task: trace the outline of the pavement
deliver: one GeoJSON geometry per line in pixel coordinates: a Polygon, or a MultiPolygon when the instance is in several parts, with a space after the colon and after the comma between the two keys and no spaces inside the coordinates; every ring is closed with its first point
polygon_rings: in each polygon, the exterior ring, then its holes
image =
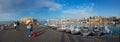
{"type": "Polygon", "coordinates": [[[46,26],[36,25],[33,27],[33,31],[37,32],[37,37],[36,38],[32,37],[28,37],[27,34],[27,30],[25,25],[21,25],[19,26],[20,30],[15,31],[15,29],[11,26],[6,27],[5,30],[1,31],[0,32],[0,42],[120,42],[120,35],[119,37],[120,34],[110,35],[99,37],[91,36],[93,37],[83,37],[80,35],[73,35],[68,33],[62,32],[60,32],[51,28],[46,26]]]}

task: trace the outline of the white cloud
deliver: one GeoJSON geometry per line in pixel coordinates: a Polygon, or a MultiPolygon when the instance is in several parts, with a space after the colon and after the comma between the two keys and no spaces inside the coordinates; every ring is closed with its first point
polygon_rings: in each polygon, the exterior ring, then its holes
{"type": "Polygon", "coordinates": [[[38,8],[40,8],[47,7],[48,9],[48,11],[54,11],[58,10],[63,6],[60,4],[53,1],[55,0],[51,1],[53,0],[0,0],[0,11],[5,12],[22,12],[27,11],[34,10],[38,8]]]}
{"type": "Polygon", "coordinates": [[[64,14],[87,14],[86,10],[76,9],[71,9],[63,11],[64,14]]]}
{"type": "Polygon", "coordinates": [[[93,11],[94,3],[89,4],[91,5],[83,6],[76,6],[76,8],[68,9],[63,11],[62,13],[65,14],[74,15],[72,14],[81,16],[85,17],[95,15],[95,12],[93,11]]]}
{"type": "Polygon", "coordinates": [[[16,17],[15,19],[13,14],[6,13],[2,13],[0,16],[0,21],[12,21],[16,19],[16,17]]]}
{"type": "Polygon", "coordinates": [[[46,11],[56,11],[60,9],[61,9],[62,5],[55,2],[54,1],[54,0],[53,1],[49,0],[0,0],[0,21],[3,20],[13,20],[17,19],[12,16],[17,16],[21,15],[17,13],[23,13],[27,11],[33,11],[37,9],[38,8],[42,8],[46,7],[49,9],[46,11]]]}
{"type": "Polygon", "coordinates": [[[48,7],[49,9],[49,11],[55,11],[61,9],[62,5],[49,0],[38,0],[35,5],[38,7],[48,7]]]}

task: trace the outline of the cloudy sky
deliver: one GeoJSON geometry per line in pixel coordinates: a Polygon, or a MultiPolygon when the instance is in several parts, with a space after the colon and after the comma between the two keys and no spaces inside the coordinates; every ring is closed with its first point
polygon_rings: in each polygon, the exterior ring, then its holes
{"type": "Polygon", "coordinates": [[[54,18],[52,19],[63,18],[81,18],[91,16],[120,16],[120,1],[118,0],[0,0],[0,21],[7,21],[14,20],[18,20],[22,17],[33,17],[39,20],[46,19],[50,19],[54,18]]]}

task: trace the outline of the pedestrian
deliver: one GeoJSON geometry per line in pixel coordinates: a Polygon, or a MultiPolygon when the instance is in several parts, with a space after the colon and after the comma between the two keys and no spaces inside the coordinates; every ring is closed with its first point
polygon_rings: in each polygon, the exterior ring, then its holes
{"type": "Polygon", "coordinates": [[[31,33],[33,30],[33,23],[32,22],[28,23],[31,25],[31,33]]]}
{"type": "Polygon", "coordinates": [[[17,23],[16,22],[14,23],[13,24],[15,31],[17,30],[17,23]]]}
{"type": "Polygon", "coordinates": [[[18,22],[16,22],[17,26],[16,25],[18,31],[19,29],[20,31],[19,25],[21,24],[18,22]]]}
{"type": "Polygon", "coordinates": [[[32,27],[31,24],[29,24],[27,25],[28,37],[31,37],[31,31],[32,27]]]}
{"type": "Polygon", "coordinates": [[[0,25],[0,31],[3,31],[4,30],[4,26],[0,25]]]}
{"type": "Polygon", "coordinates": [[[19,22],[17,22],[13,23],[13,24],[15,31],[18,30],[19,30],[19,22]]]}

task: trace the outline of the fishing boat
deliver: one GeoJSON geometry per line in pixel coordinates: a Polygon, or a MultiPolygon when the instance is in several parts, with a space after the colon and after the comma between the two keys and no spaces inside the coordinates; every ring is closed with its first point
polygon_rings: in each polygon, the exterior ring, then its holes
{"type": "Polygon", "coordinates": [[[85,25],[81,31],[81,35],[83,36],[87,36],[91,33],[90,32],[87,25],[85,25]]]}
{"type": "Polygon", "coordinates": [[[73,26],[71,26],[71,34],[79,34],[81,30],[79,29],[81,28],[77,27],[76,28],[73,26]]]}
{"type": "Polygon", "coordinates": [[[70,33],[71,32],[71,28],[70,27],[66,27],[65,32],[70,33]]]}
{"type": "Polygon", "coordinates": [[[94,26],[92,32],[93,35],[96,36],[100,36],[102,32],[96,27],[98,26],[94,26]]]}
{"type": "Polygon", "coordinates": [[[104,27],[102,32],[106,34],[111,34],[113,32],[107,27],[109,26],[106,26],[104,27]]]}
{"type": "Polygon", "coordinates": [[[61,32],[65,31],[66,27],[65,29],[65,25],[61,25],[61,27],[56,29],[59,31],[63,31],[61,32]]]}

